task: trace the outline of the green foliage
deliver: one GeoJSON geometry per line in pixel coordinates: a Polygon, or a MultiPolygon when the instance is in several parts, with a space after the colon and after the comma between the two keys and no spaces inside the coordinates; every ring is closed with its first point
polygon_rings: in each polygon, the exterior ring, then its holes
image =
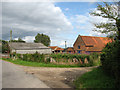
{"type": "Polygon", "coordinates": [[[82,88],[100,88],[98,89],[107,88],[115,88],[115,82],[114,78],[111,77],[104,74],[103,70],[99,67],[100,68],[95,68],[91,71],[84,74],[80,77],[75,80],[74,83],[74,84],[76,88],[76,90],[80,90],[82,88]]]}
{"type": "Polygon", "coordinates": [[[2,53],[6,53],[10,52],[10,49],[7,41],[3,40],[2,41],[2,53]]]}
{"type": "Polygon", "coordinates": [[[74,60],[75,58],[79,61],[81,60],[83,63],[82,65],[80,62],[77,64],[80,66],[93,66],[100,65],[100,55],[96,53],[92,53],[91,55],[81,54],[82,55],[74,54],[52,54],[49,56],[53,58],[57,61],[56,62],[60,63],[58,62],[64,62],[68,63],[69,62],[73,62],[73,58],[74,60]],[[86,57],[88,61],[88,63],[87,65],[84,61],[86,57]]]}
{"type": "Polygon", "coordinates": [[[45,45],[45,46],[49,46],[50,44],[50,37],[46,35],[42,34],[40,34],[38,33],[35,38],[34,42],[37,43],[41,43],[45,45]]]}
{"type": "Polygon", "coordinates": [[[44,60],[45,56],[42,54],[40,54],[37,52],[33,54],[20,54],[12,53],[11,56],[17,58],[15,59],[20,59],[24,61],[28,61],[37,62],[44,62],[44,60]]]}
{"type": "Polygon", "coordinates": [[[113,76],[116,78],[116,84],[117,86],[115,87],[119,87],[120,85],[120,76],[119,78],[120,74],[120,54],[119,56],[120,48],[120,42],[119,41],[115,41],[111,43],[108,43],[104,49],[103,50],[101,56],[102,69],[103,69],[105,73],[106,71],[106,74],[113,76]]]}
{"type": "Polygon", "coordinates": [[[91,66],[95,66],[100,64],[98,64],[94,64],[97,60],[97,63],[98,63],[98,58],[97,57],[95,58],[89,58],[91,57],[95,57],[94,54],[90,56],[91,55],[84,55],[70,54],[51,54],[51,55],[46,57],[44,54],[40,54],[37,52],[33,54],[20,54],[12,53],[10,56],[13,58],[20,59],[24,61],[37,62],[41,63],[39,62],[46,63],[50,63],[50,59],[51,60],[50,58],[53,58],[56,62],[57,65],[58,63],[58,65],[62,63],[67,64],[65,65],[70,65],[70,63],[74,64],[73,67],[76,63],[76,66],[82,66],[80,67],[91,66]],[[85,58],[87,58],[88,63],[85,63],[85,58]],[[78,60],[78,62],[74,62],[74,60],[78,60]],[[83,61],[82,62],[81,64],[79,60],[83,61]]]}
{"type": "Polygon", "coordinates": [[[96,66],[101,65],[100,58],[100,54],[98,53],[91,53],[89,57],[89,59],[90,61],[88,62],[94,66],[96,66]]]}
{"type": "Polygon", "coordinates": [[[16,58],[22,59],[21,58],[21,54],[16,54],[16,58]]]}
{"type": "Polygon", "coordinates": [[[47,58],[46,61],[46,63],[50,63],[50,58],[47,58]]]}
{"type": "Polygon", "coordinates": [[[14,59],[9,58],[7,59],[3,58],[3,60],[16,64],[26,66],[39,67],[54,67],[67,68],[76,67],[80,67],[77,65],[59,65],[48,63],[38,62],[40,63],[36,62],[28,61],[24,61],[20,59],[12,60],[14,59]]]}
{"type": "MultiPolygon", "coordinates": [[[[93,11],[89,13],[94,16],[104,17],[102,18],[106,18],[110,21],[106,23],[101,23],[103,22],[99,23],[94,23],[94,24],[97,29],[98,30],[94,30],[94,31],[98,31],[99,32],[109,34],[107,33],[112,32],[110,34],[112,33],[113,37],[114,36],[117,34],[119,38],[120,41],[120,35],[119,37],[120,33],[119,35],[120,31],[120,19],[118,17],[118,5],[117,4],[119,3],[114,4],[114,5],[104,2],[102,2],[104,3],[100,5],[99,3],[97,6],[97,10],[100,12],[93,11]]],[[[107,35],[110,36],[111,36],[111,35],[107,35]]]]}
{"type": "MultiPolygon", "coordinates": [[[[25,43],[25,41],[20,38],[17,39],[19,40],[11,40],[11,42],[18,42],[25,43]]],[[[10,42],[10,41],[9,40],[9,42],[10,42]]]]}

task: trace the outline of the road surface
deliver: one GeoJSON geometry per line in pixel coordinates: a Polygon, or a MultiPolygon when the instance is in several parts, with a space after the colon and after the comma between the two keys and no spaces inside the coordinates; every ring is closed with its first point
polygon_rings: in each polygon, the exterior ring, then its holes
{"type": "Polygon", "coordinates": [[[37,78],[30,74],[25,73],[22,68],[19,67],[21,66],[13,64],[9,62],[3,61],[2,59],[2,88],[50,88],[48,86],[37,78]]]}

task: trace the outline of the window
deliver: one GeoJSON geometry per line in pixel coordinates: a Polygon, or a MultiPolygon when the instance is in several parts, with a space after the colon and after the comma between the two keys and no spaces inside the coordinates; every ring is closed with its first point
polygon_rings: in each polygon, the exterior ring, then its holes
{"type": "Polygon", "coordinates": [[[68,52],[71,53],[71,51],[68,52]]]}
{"type": "Polygon", "coordinates": [[[80,45],[79,44],[78,49],[80,49],[80,45]]]}
{"type": "Polygon", "coordinates": [[[80,50],[76,51],[79,53],[80,53],[80,50]]]}
{"type": "Polygon", "coordinates": [[[90,51],[86,51],[86,54],[90,54],[90,51]]]}

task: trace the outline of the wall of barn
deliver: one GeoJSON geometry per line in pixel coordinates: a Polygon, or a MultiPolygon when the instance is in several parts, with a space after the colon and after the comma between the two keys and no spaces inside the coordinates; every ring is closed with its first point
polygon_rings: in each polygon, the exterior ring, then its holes
{"type": "Polygon", "coordinates": [[[38,50],[12,50],[12,52],[15,52],[19,54],[34,54],[36,51],[41,54],[51,54],[52,52],[52,50],[50,49],[42,49],[38,50]]]}
{"type": "Polygon", "coordinates": [[[78,53],[78,50],[82,51],[79,53],[81,54],[85,53],[85,47],[86,49],[84,42],[80,36],[79,35],[75,42],[73,48],[74,46],[75,53],[78,53]],[[78,46],[80,46],[80,49],[78,49],[78,46]]]}

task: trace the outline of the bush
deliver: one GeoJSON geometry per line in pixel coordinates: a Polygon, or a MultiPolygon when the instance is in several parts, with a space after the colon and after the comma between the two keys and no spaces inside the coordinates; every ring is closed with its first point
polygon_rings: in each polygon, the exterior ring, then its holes
{"type": "Polygon", "coordinates": [[[100,53],[91,53],[89,57],[89,63],[94,66],[102,64],[100,62],[100,53]]]}
{"type": "Polygon", "coordinates": [[[9,55],[12,57],[16,57],[14,58],[20,59],[24,61],[28,61],[37,62],[44,62],[44,58],[45,58],[44,54],[40,54],[37,52],[33,54],[19,54],[13,53],[9,55]]]}
{"type": "Polygon", "coordinates": [[[115,41],[111,43],[108,43],[102,51],[101,56],[102,69],[103,69],[105,73],[106,71],[106,74],[110,75],[116,78],[116,85],[119,86],[120,86],[120,76],[119,78],[120,74],[120,53],[119,55],[120,49],[120,42],[119,41],[115,41]]]}
{"type": "Polygon", "coordinates": [[[62,61],[60,62],[69,62],[70,59],[70,62],[73,62],[73,59],[76,58],[79,62],[80,58],[81,60],[83,63],[83,64],[78,63],[80,67],[81,66],[94,66],[100,64],[97,62],[100,62],[99,58],[100,56],[100,54],[94,53],[90,54],[92,55],[80,54],[81,55],[73,54],[52,54],[49,56],[53,58],[57,61],[56,62],[62,61]],[[87,64],[85,63],[84,62],[85,58],[87,58],[88,62],[87,64]]]}
{"type": "Polygon", "coordinates": [[[23,54],[23,59],[22,57],[23,61],[27,61],[28,59],[27,54],[23,54]]]}
{"type": "Polygon", "coordinates": [[[21,59],[21,54],[16,54],[16,57],[20,59],[21,59]]]}
{"type": "Polygon", "coordinates": [[[46,63],[50,63],[50,58],[47,58],[46,61],[46,63]]]}

